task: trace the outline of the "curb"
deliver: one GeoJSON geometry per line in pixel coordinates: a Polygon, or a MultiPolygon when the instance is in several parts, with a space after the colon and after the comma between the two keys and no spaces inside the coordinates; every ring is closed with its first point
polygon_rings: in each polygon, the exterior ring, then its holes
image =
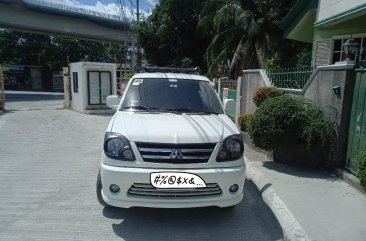
{"type": "Polygon", "coordinates": [[[337,175],[339,178],[340,179],[354,188],[359,191],[363,194],[366,194],[366,190],[361,186],[360,181],[355,175],[349,174],[351,173],[347,171],[339,168],[338,167],[335,171],[337,175]]]}
{"type": "Polygon", "coordinates": [[[282,229],[285,241],[309,241],[311,240],[307,235],[305,231],[297,221],[294,216],[289,210],[285,204],[277,194],[271,183],[267,179],[249,160],[245,157],[247,168],[246,175],[248,179],[252,180],[257,187],[264,201],[271,210],[275,216],[279,223],[282,229]]]}

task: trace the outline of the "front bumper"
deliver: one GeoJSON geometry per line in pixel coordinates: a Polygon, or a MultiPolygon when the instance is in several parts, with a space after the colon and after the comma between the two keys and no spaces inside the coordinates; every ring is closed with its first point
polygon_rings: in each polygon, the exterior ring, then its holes
{"type": "Polygon", "coordinates": [[[126,208],[137,206],[138,207],[171,208],[188,208],[210,206],[216,206],[223,207],[232,206],[240,203],[243,197],[243,189],[245,178],[245,165],[237,167],[225,168],[190,169],[156,169],[144,168],[120,167],[110,166],[103,163],[101,164],[102,196],[105,202],[112,206],[126,208]],[[221,194],[209,196],[162,197],[160,196],[138,196],[129,194],[128,191],[133,184],[138,183],[150,184],[150,173],[155,172],[183,172],[192,173],[198,175],[207,183],[217,183],[222,190],[221,194]],[[120,191],[116,194],[112,193],[109,189],[110,184],[115,184],[120,187],[120,191]],[[229,187],[236,183],[239,187],[238,191],[234,193],[229,192],[229,187]]]}

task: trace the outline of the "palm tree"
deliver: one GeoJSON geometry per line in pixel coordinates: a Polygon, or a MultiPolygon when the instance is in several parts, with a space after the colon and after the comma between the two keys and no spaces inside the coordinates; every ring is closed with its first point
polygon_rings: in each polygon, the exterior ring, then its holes
{"type": "Polygon", "coordinates": [[[273,43],[273,39],[278,38],[274,42],[279,43],[282,39],[282,34],[275,22],[280,20],[285,12],[282,6],[290,7],[294,0],[280,1],[267,1],[261,2],[257,0],[208,0],[200,14],[200,20],[198,24],[198,32],[205,35],[211,35],[212,40],[206,51],[205,57],[209,68],[209,76],[218,76],[220,66],[227,66],[229,76],[234,77],[238,75],[240,70],[244,68],[248,69],[262,67],[265,59],[270,56],[273,57],[278,57],[278,49],[273,43]],[[272,14],[270,9],[275,9],[272,14]]]}

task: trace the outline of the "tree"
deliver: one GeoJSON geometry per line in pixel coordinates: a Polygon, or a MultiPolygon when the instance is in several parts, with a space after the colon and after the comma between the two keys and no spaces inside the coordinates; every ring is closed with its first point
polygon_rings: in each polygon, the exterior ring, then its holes
{"type": "Polygon", "coordinates": [[[133,28],[136,35],[138,42],[144,50],[145,57],[150,64],[162,66],[169,66],[174,65],[178,66],[185,65],[198,66],[202,69],[205,69],[205,62],[203,58],[204,52],[208,45],[208,40],[205,36],[201,37],[196,34],[196,28],[198,21],[200,12],[205,2],[201,0],[161,0],[152,13],[146,20],[141,22],[133,28]]]}
{"type": "Polygon", "coordinates": [[[125,46],[121,46],[116,43],[97,42],[49,35],[44,35],[29,33],[4,30],[0,30],[0,63],[5,64],[12,64],[35,65],[43,66],[45,69],[54,70],[58,69],[66,65],[66,57],[68,54],[70,58],[70,62],[85,61],[108,62],[124,62],[125,57],[121,52],[125,46]]]}
{"type": "Polygon", "coordinates": [[[305,44],[299,44],[283,39],[283,34],[278,25],[279,22],[294,4],[295,0],[286,0],[282,1],[268,0],[259,1],[253,0],[208,0],[203,8],[198,26],[198,30],[201,34],[210,36],[211,40],[205,54],[207,63],[209,68],[209,75],[214,76],[219,74],[221,66],[227,65],[228,69],[228,74],[232,77],[237,76],[242,68],[258,68],[263,66],[265,59],[272,57],[278,59],[279,63],[283,65],[287,65],[292,62],[300,48],[305,44]]]}

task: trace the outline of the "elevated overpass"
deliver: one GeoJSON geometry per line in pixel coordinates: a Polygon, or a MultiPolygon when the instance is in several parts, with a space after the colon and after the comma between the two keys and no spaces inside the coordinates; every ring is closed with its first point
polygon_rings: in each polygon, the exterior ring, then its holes
{"type": "Polygon", "coordinates": [[[113,42],[125,42],[123,41],[133,42],[131,31],[131,23],[120,16],[93,11],[42,0],[0,0],[0,28],[4,28],[8,29],[38,33],[68,36],[82,39],[113,42]]]}

